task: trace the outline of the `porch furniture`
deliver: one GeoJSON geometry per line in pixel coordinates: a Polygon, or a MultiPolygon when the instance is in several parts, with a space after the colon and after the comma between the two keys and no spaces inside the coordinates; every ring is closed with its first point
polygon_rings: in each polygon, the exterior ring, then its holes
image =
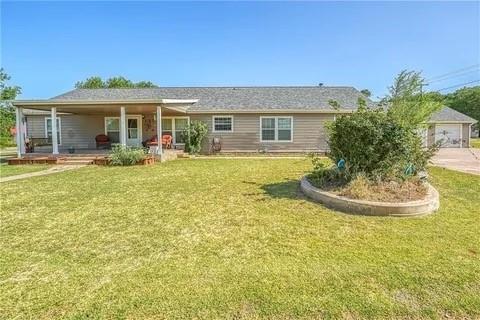
{"type": "MultiPolygon", "coordinates": [[[[158,146],[158,139],[156,134],[149,139],[145,140],[143,143],[144,147],[158,146]]],[[[171,135],[163,135],[162,138],[162,145],[164,145],[166,149],[171,149],[172,145],[172,141],[173,139],[171,135]]]]}
{"type": "Polygon", "coordinates": [[[111,143],[110,139],[107,135],[103,134],[100,134],[95,137],[96,144],[96,148],[98,149],[102,148],[107,149],[111,148],[111,143]]]}
{"type": "Polygon", "coordinates": [[[151,147],[152,146],[157,146],[158,144],[158,142],[157,135],[155,135],[150,138],[142,142],[142,145],[147,148],[151,147]]]}
{"type": "Polygon", "coordinates": [[[46,146],[51,146],[52,144],[51,140],[49,138],[41,137],[29,137],[25,139],[25,152],[28,153],[33,153],[35,149],[35,147],[46,146]]]}
{"type": "Polygon", "coordinates": [[[162,145],[165,145],[166,150],[167,149],[171,149],[172,147],[172,141],[173,139],[171,135],[163,135],[162,138],[162,145]]]}
{"type": "Polygon", "coordinates": [[[221,139],[218,137],[214,137],[212,140],[211,149],[212,153],[215,153],[221,151],[222,146],[221,143],[221,139]]]}

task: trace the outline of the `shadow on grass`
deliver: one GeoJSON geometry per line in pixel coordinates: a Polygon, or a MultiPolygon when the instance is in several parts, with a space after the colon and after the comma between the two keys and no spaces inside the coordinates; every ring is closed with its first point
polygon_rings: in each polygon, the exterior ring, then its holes
{"type": "Polygon", "coordinates": [[[299,184],[300,184],[299,180],[294,180],[291,179],[276,183],[262,185],[260,189],[264,190],[267,195],[273,198],[303,199],[303,195],[299,188],[299,184]]]}

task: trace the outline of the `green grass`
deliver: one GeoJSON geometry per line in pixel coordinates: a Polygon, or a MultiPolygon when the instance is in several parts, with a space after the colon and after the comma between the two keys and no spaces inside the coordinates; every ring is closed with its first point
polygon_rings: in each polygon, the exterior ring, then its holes
{"type": "Polygon", "coordinates": [[[13,137],[8,137],[0,136],[0,148],[14,147],[16,145],[15,141],[13,137]]]}
{"type": "Polygon", "coordinates": [[[197,318],[421,318],[458,317],[475,318],[480,316],[480,250],[479,231],[480,177],[436,168],[430,169],[433,183],[441,193],[441,208],[438,213],[422,218],[394,218],[353,216],[334,212],[304,198],[298,193],[298,180],[310,167],[309,160],[275,159],[207,160],[193,159],[175,161],[153,166],[117,167],[89,167],[62,173],[1,184],[0,245],[0,317],[45,319],[146,318],[174,319],[197,318]]]}
{"type": "Polygon", "coordinates": [[[480,148],[480,138],[471,138],[470,141],[471,147],[476,148],[480,148]]]}
{"type": "Polygon", "coordinates": [[[44,170],[49,168],[49,166],[47,165],[9,165],[5,163],[1,164],[0,165],[0,177],[4,177],[16,175],[33,172],[44,170]]]}

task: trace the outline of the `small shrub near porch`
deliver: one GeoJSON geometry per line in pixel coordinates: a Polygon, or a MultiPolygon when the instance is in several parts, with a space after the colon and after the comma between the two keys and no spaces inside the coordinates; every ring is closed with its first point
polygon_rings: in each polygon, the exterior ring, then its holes
{"type": "Polygon", "coordinates": [[[147,155],[145,149],[119,145],[114,145],[110,154],[110,165],[117,166],[124,166],[133,165],[137,164],[141,162],[145,159],[147,155]]]}

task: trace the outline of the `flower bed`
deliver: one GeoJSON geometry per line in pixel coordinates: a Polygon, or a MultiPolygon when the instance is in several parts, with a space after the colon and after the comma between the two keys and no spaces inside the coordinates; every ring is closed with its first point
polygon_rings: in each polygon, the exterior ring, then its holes
{"type": "Polygon", "coordinates": [[[363,200],[353,199],[337,195],[334,193],[320,189],[315,187],[308,181],[307,177],[303,177],[300,186],[303,193],[315,201],[322,203],[326,206],[339,211],[352,214],[379,216],[419,216],[429,214],[435,212],[439,207],[439,195],[436,189],[427,183],[427,191],[426,195],[423,199],[419,200],[403,202],[384,202],[363,200]]]}
{"type": "MultiPolygon", "coordinates": [[[[155,163],[155,159],[154,156],[150,155],[148,155],[143,159],[138,162],[137,161],[137,165],[151,165],[155,163]]],[[[110,165],[110,158],[108,157],[96,157],[94,160],[94,164],[97,165],[110,165]]]]}

